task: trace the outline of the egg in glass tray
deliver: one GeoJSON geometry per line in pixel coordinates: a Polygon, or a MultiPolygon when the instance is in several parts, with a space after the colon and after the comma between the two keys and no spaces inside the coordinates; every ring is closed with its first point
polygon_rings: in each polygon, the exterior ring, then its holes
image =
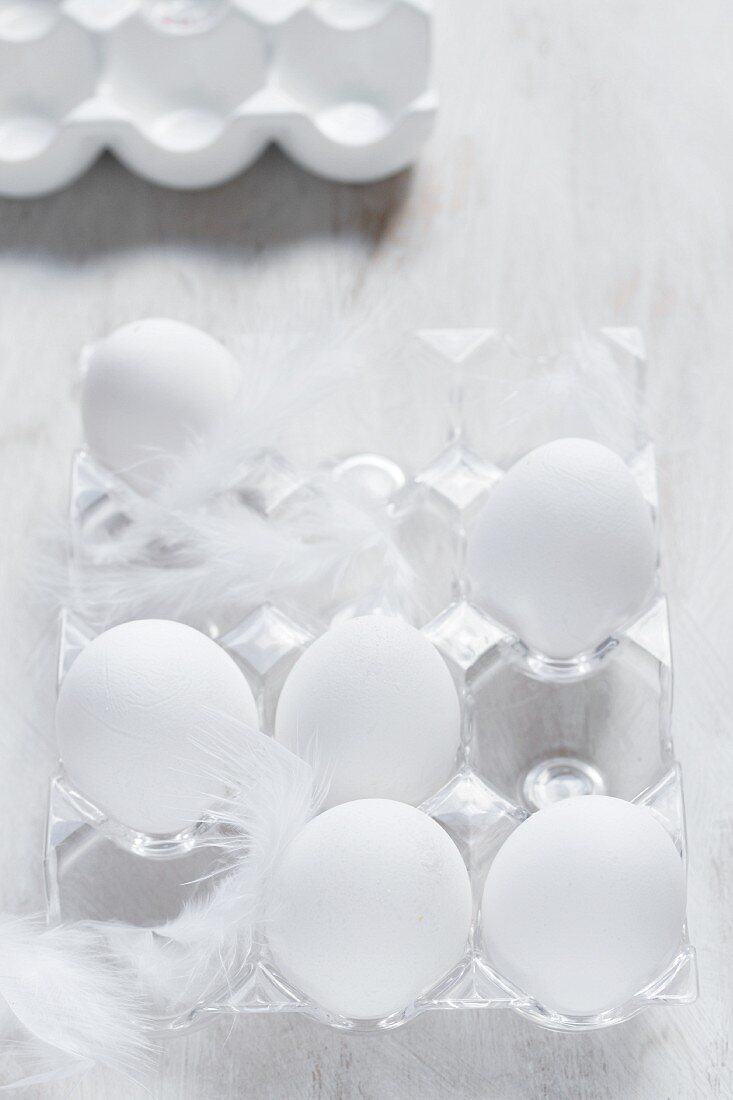
{"type": "MultiPolygon", "coordinates": [[[[305,829],[278,883],[280,923],[242,948],[248,961],[236,989],[212,991],[172,1026],[184,1026],[213,1012],[301,1011],[348,1030],[384,1030],[426,1009],[507,1005],[545,1028],[588,1030],[626,1019],[650,1004],[687,1002],[695,997],[697,972],[684,920],[685,831],[681,784],[670,737],[671,667],[666,607],[658,579],[658,535],[653,453],[642,424],[645,355],[637,332],[617,328],[538,357],[493,328],[467,330],[422,330],[402,349],[422,389],[423,418],[386,453],[382,423],[373,441],[361,422],[352,431],[353,453],[337,448],[326,468],[393,534],[401,568],[361,573],[318,623],[266,602],[217,639],[252,689],[260,726],[279,745],[309,760],[323,750],[336,777],[326,808],[305,829]],[[345,904],[339,881],[388,857],[377,854],[392,801],[439,824],[455,846],[434,857],[446,871],[425,921],[440,920],[442,888],[463,899],[427,963],[415,941],[399,947],[406,927],[396,911],[362,927],[346,905],[342,938],[306,936],[315,959],[302,950],[302,928],[324,926],[312,895],[298,897],[324,843],[335,859],[326,883],[336,907],[345,904]],[[616,843],[643,848],[625,880],[594,896],[609,938],[624,928],[626,947],[617,958],[593,948],[599,966],[587,999],[548,934],[529,974],[521,970],[521,932],[540,919],[530,894],[543,888],[536,874],[535,841],[543,848],[556,847],[556,867],[596,868],[600,858],[613,862],[616,843]],[[551,814],[560,803],[578,821],[588,801],[611,810],[585,831],[596,847],[573,848],[551,814]],[[647,877],[651,863],[667,903],[634,915],[620,903],[626,882],[647,877]],[[359,999],[360,971],[365,936],[374,955],[374,998],[359,999]],[[381,964],[395,950],[405,965],[379,990],[381,964]],[[382,809],[356,812],[352,836],[339,814],[379,801],[382,809]],[[550,957],[557,981],[543,983],[538,975],[550,957]],[[377,735],[359,707],[381,717],[377,735]],[[344,841],[337,853],[328,836],[344,841]]],[[[59,911],[118,917],[134,894],[158,914],[152,866],[170,886],[169,910],[176,910],[175,860],[154,860],[155,844],[137,852],[69,808],[58,787],[52,800],[47,861],[50,894],[59,911]],[[119,884],[139,879],[148,883],[137,894],[119,884]]],[[[59,668],[69,677],[89,638],[66,632],[59,668]]],[[[193,861],[192,882],[206,857],[195,829],[177,859],[193,861]]],[[[578,919],[588,903],[557,895],[556,926],[574,903],[578,919]]],[[[400,913],[413,912],[400,893],[400,913]]]]}

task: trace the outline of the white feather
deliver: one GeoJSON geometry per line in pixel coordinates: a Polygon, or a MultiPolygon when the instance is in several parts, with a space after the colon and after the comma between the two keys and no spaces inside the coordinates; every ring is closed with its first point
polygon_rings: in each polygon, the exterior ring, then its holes
{"type": "Polygon", "coordinates": [[[380,330],[380,311],[371,310],[359,317],[307,334],[279,332],[245,334],[237,339],[235,349],[243,373],[237,400],[215,434],[191,447],[188,453],[170,467],[170,475],[154,496],[164,515],[201,507],[236,483],[247,485],[249,471],[258,476],[258,465],[274,453],[291,459],[301,441],[311,439],[313,413],[322,403],[343,389],[349,380],[368,371],[379,346],[374,334],[380,330]]]}
{"type": "Polygon", "coordinates": [[[313,476],[306,490],[294,496],[278,517],[264,517],[240,499],[228,497],[194,513],[161,514],[159,509],[135,520],[108,548],[110,553],[77,555],[67,567],[60,538],[48,542],[36,574],[55,607],[66,607],[97,630],[138,617],[169,617],[208,631],[213,623],[221,633],[242,619],[249,609],[269,601],[300,609],[304,615],[327,615],[353,591],[357,573],[360,579],[360,600],[367,606],[409,610],[417,596],[414,573],[396,541],[394,528],[383,508],[374,505],[325,474],[313,476]]]}
{"type": "Polygon", "coordinates": [[[146,1006],[138,987],[136,973],[112,951],[106,926],[92,923],[46,928],[39,919],[0,916],[0,1007],[0,1064],[3,1084],[12,1087],[65,1074],[97,1061],[132,1077],[139,1076],[151,1062],[152,1050],[146,1006]]]}
{"type": "MultiPolygon", "coordinates": [[[[143,497],[123,489],[118,512],[113,508],[98,530],[50,536],[33,573],[45,599],[75,612],[98,631],[131,618],[157,615],[179,619],[203,629],[227,629],[264,600],[302,606],[304,593],[317,593],[322,606],[339,603],[340,583],[365,563],[374,563],[372,604],[409,604],[413,578],[381,510],[322,470],[299,471],[283,457],[307,431],[308,411],[356,371],[375,350],[374,340],[358,339],[352,327],[340,326],[325,334],[305,338],[259,337],[247,342],[246,368],[239,398],[217,434],[169,465],[170,475],[153,496],[143,497]],[[288,481],[290,495],[269,515],[267,481],[273,465],[288,481]]],[[[375,315],[370,315],[368,325],[379,327],[375,315]]]]}
{"type": "Polygon", "coordinates": [[[116,950],[138,971],[150,999],[160,1014],[170,1017],[191,1010],[196,1004],[231,993],[250,962],[257,928],[267,919],[269,877],[283,851],[317,810],[325,794],[326,778],[310,763],[292,754],[272,739],[218,712],[199,736],[209,764],[201,783],[210,783],[212,790],[228,789],[231,793],[213,805],[209,815],[213,823],[203,842],[212,848],[212,867],[179,915],[151,931],[117,926],[114,933],[116,950]]]}

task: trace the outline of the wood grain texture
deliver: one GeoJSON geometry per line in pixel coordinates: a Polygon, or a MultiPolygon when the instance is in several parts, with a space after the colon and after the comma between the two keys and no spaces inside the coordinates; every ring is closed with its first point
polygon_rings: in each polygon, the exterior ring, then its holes
{"type": "MultiPolygon", "coordinates": [[[[47,781],[56,759],[52,726],[53,629],[47,611],[23,582],[42,514],[60,515],[67,492],[69,454],[80,439],[74,361],[80,345],[128,319],[153,313],[180,317],[218,333],[275,323],[285,314],[291,324],[315,322],[372,295],[395,302],[393,323],[432,325],[490,323],[491,279],[488,197],[493,169],[483,138],[492,108],[482,55],[482,35],[492,34],[490,3],[464,0],[462,18],[442,10],[439,42],[444,106],[435,135],[414,172],[365,189],[332,185],[307,176],[271,151],[245,177],[205,194],[177,194],[152,187],[105,158],[76,186],[46,200],[0,203],[0,514],[2,518],[0,624],[0,908],[25,911],[42,906],[41,857],[47,781]]],[[[666,584],[671,599],[676,670],[675,738],[685,777],[690,849],[689,922],[699,955],[702,996],[694,1007],[652,1010],[615,1030],[575,1036],[545,1033],[506,1012],[429,1014],[396,1032],[374,1037],[347,1037],[293,1016],[224,1021],[172,1043],[149,1089],[137,1088],[103,1071],[24,1094],[54,1100],[330,1100],[398,1098],[489,1100],[638,1097],[650,1100],[733,1097],[733,1065],[730,1048],[733,1019],[733,597],[729,578],[733,539],[733,372],[723,356],[694,358],[696,317],[688,318],[686,333],[693,353],[654,363],[651,398],[660,465],[666,584]]]]}

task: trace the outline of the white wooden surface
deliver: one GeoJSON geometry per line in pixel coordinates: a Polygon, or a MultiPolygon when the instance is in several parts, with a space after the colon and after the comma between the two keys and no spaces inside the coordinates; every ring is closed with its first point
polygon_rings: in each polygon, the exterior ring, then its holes
{"type": "MultiPolygon", "coordinates": [[[[0,908],[27,912],[42,904],[40,861],[47,779],[56,761],[52,728],[53,624],[25,578],[41,513],[60,514],[66,494],[69,453],[80,438],[73,362],[80,344],[124,321],[150,312],[180,317],[222,333],[275,322],[284,310],[292,324],[312,322],[373,296],[391,300],[393,321],[433,325],[489,323],[502,275],[496,264],[497,213],[489,200],[497,171],[487,138],[496,103],[485,57],[495,26],[486,0],[466,0],[442,13],[440,36],[443,113],[435,136],[414,173],[372,188],[345,188],[318,182],[271,152],[245,177],[210,193],[182,195],[155,189],[106,159],[71,190],[41,201],[0,203],[0,447],[2,535],[0,609],[0,908]]],[[[671,596],[677,677],[675,737],[685,776],[691,854],[689,919],[700,962],[701,998],[693,1007],[653,1010],[617,1029],[585,1035],[553,1035],[505,1013],[428,1014],[401,1030],[375,1037],[345,1037],[297,1017],[224,1021],[172,1044],[147,1092],[99,1069],[77,1081],[28,1090],[31,1097],[89,1100],[261,1100],[363,1098],[563,1098],[567,1097],[722,1098],[733,1096],[730,1038],[733,1019],[733,721],[733,596],[729,582],[733,537],[733,369],[726,370],[726,338],[709,331],[698,344],[695,326],[715,325],[690,299],[675,299],[672,308],[682,314],[678,346],[653,330],[652,408],[660,458],[667,588],[671,596]]],[[[718,225],[717,277],[733,292],[729,223],[718,225]]],[[[607,303],[606,320],[626,320],[624,296],[607,303]]]]}

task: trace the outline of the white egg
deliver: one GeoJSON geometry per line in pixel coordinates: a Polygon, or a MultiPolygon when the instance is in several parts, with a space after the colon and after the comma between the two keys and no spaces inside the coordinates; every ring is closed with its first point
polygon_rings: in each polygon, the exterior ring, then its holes
{"type": "Polygon", "coordinates": [[[267,934],[274,961],[285,978],[324,1009],[348,1018],[377,1019],[404,1009],[458,963],[466,947],[472,916],[471,886],[463,860],[450,836],[426,814],[403,803],[377,799],[343,803],[312,820],[291,844],[277,866],[274,877],[267,934]]]}
{"type": "Polygon", "coordinates": [[[607,796],[586,796],[564,800],[537,812],[514,831],[499,851],[489,871],[483,893],[481,920],[483,943],[488,960],[498,972],[549,1009],[568,1015],[593,1015],[621,1006],[665,970],[680,947],[685,911],[685,878],[682,860],[670,836],[650,809],[607,796]]]}
{"type": "Polygon", "coordinates": [[[141,493],[151,492],[164,480],[173,460],[198,440],[205,439],[219,425],[239,386],[240,372],[235,359],[219,342],[193,326],[174,320],[155,318],[126,323],[94,346],[88,355],[82,400],[82,416],[86,442],[92,454],[109,469],[121,475],[141,493]]]}
{"type": "Polygon", "coordinates": [[[233,719],[255,729],[258,711],[249,685],[234,661],[208,637],[190,627],[168,620],[138,620],[119,625],[98,636],[77,656],[62,684],[56,709],[56,727],[62,763],[72,785],[98,807],[129,828],[148,834],[175,834],[196,822],[205,808],[221,793],[209,776],[212,769],[210,748],[232,737],[233,719]]]}
{"type": "Polygon", "coordinates": [[[456,761],[460,731],[460,707],[455,685],[438,651],[417,629],[395,618],[373,615],[352,619],[335,627],[316,641],[299,659],[286,680],[277,707],[275,737],[288,748],[307,757],[312,753],[329,772],[330,782],[326,805],[330,806],[357,798],[392,798],[418,805],[448,779],[456,761]]]}
{"type": "Polygon", "coordinates": [[[569,658],[595,648],[642,609],[653,593],[656,562],[655,538],[650,511],[630,470],[616,454],[598,443],[581,439],[562,439],[536,448],[516,464],[491,492],[469,538],[468,565],[475,601],[516,633],[528,647],[552,658],[569,658]]]}

